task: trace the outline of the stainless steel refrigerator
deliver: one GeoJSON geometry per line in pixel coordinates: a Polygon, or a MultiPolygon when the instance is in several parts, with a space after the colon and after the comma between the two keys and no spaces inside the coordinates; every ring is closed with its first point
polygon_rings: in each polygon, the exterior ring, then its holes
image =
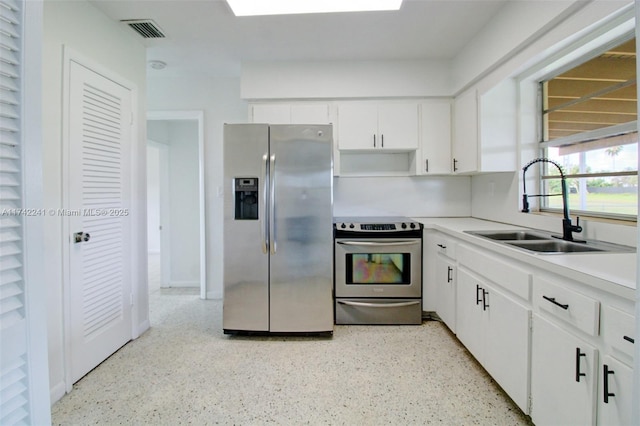
{"type": "Polygon", "coordinates": [[[224,282],[223,327],[226,334],[246,332],[283,333],[333,333],[333,311],[332,160],[332,125],[225,124],[224,129],[224,282]]]}

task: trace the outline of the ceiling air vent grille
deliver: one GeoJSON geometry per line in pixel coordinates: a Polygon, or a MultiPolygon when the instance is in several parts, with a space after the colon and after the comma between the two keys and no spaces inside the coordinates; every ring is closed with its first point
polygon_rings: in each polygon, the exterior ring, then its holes
{"type": "Polygon", "coordinates": [[[141,20],[122,20],[121,22],[127,25],[142,36],[144,38],[165,38],[164,34],[154,21],[149,19],[145,19],[141,20]]]}

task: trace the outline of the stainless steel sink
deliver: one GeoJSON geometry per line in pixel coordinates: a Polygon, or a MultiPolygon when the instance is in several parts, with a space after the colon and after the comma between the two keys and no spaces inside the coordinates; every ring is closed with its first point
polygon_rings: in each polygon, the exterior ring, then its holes
{"type": "Polygon", "coordinates": [[[506,244],[532,251],[544,253],[574,253],[597,252],[602,252],[606,251],[605,249],[597,248],[591,245],[587,245],[587,243],[570,242],[562,240],[538,240],[534,241],[507,241],[506,244]]]}
{"type": "Polygon", "coordinates": [[[494,241],[498,243],[538,254],[559,254],[582,253],[604,253],[635,252],[635,248],[621,245],[591,240],[581,242],[573,241],[567,241],[554,237],[553,234],[544,231],[524,230],[476,231],[463,231],[466,233],[494,241]]]}
{"type": "Polygon", "coordinates": [[[479,236],[493,240],[503,241],[524,240],[547,240],[551,238],[549,235],[544,235],[530,231],[526,230],[520,230],[518,231],[465,231],[471,234],[479,236]]]}

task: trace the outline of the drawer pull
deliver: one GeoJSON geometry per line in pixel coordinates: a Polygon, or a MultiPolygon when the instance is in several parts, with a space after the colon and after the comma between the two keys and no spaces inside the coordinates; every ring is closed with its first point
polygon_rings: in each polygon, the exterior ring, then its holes
{"type": "Polygon", "coordinates": [[[624,335],[626,336],[623,336],[623,339],[627,341],[632,343],[633,344],[635,343],[634,338],[632,338],[628,336],[624,335]]]}
{"type": "Polygon", "coordinates": [[[557,306],[561,307],[562,309],[566,310],[570,307],[569,306],[568,304],[562,304],[556,301],[556,299],[552,297],[548,297],[543,295],[542,297],[546,300],[552,303],[557,306]]]}
{"type": "Polygon", "coordinates": [[[447,283],[453,282],[452,281],[452,274],[453,268],[448,266],[447,269],[447,283]]]}
{"type": "Polygon", "coordinates": [[[604,395],[604,403],[609,403],[609,397],[615,397],[615,393],[613,393],[609,392],[609,375],[615,374],[614,373],[614,371],[609,369],[608,365],[604,364],[603,368],[604,372],[603,376],[604,382],[603,397],[604,395]]]}
{"type": "Polygon", "coordinates": [[[442,244],[437,244],[437,246],[443,249],[446,249],[446,246],[442,244]]]}
{"type": "Polygon", "coordinates": [[[477,284],[476,287],[476,305],[479,305],[482,300],[480,296],[479,295],[481,290],[485,291],[477,284]]]}
{"type": "Polygon", "coordinates": [[[580,349],[581,348],[576,348],[575,372],[575,378],[576,382],[580,382],[580,377],[586,377],[586,373],[582,373],[580,370],[580,365],[581,357],[586,357],[586,353],[582,353],[580,349]]]}

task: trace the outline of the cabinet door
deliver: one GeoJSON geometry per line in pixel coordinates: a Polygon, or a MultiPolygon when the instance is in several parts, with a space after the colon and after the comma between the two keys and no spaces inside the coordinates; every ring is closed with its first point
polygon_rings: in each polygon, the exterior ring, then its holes
{"type": "Polygon", "coordinates": [[[457,173],[473,172],[477,170],[478,166],[478,107],[477,94],[476,90],[471,90],[456,98],[454,102],[454,129],[452,150],[453,166],[453,171],[457,173]]]}
{"type": "Polygon", "coordinates": [[[291,106],[288,104],[255,104],[250,107],[251,111],[251,115],[250,119],[252,123],[281,124],[291,124],[291,106]]]}
{"type": "Polygon", "coordinates": [[[418,148],[418,124],[419,120],[418,107],[417,103],[403,104],[388,103],[390,104],[380,104],[378,108],[378,132],[379,140],[376,147],[392,150],[414,150],[418,148]]]}
{"type": "Polygon", "coordinates": [[[456,279],[455,281],[456,267],[455,262],[439,254],[436,257],[436,311],[439,316],[452,332],[456,333],[455,319],[456,321],[456,279]]]}
{"type": "Polygon", "coordinates": [[[530,415],[536,425],[593,425],[595,420],[595,395],[597,380],[598,352],[594,347],[538,315],[533,315],[531,386],[532,406],[530,415]]]}
{"type": "Polygon", "coordinates": [[[604,356],[600,373],[601,377],[599,390],[598,425],[632,425],[631,417],[633,398],[633,370],[629,367],[614,358],[608,356],[604,356]],[[605,399],[605,393],[609,395],[605,399]]]}
{"type": "Polygon", "coordinates": [[[482,314],[482,288],[484,283],[460,267],[457,271],[456,317],[456,334],[458,338],[480,363],[484,363],[482,350],[484,337],[484,317],[482,314]]]}
{"type": "Polygon", "coordinates": [[[340,150],[371,150],[380,146],[380,141],[377,135],[377,106],[374,104],[345,104],[338,107],[338,144],[340,150]]]}
{"type": "Polygon", "coordinates": [[[421,141],[422,161],[418,169],[418,174],[446,174],[451,173],[452,168],[451,147],[452,142],[451,137],[451,105],[449,101],[435,102],[421,105],[421,141]]]}
{"type": "Polygon", "coordinates": [[[483,313],[486,317],[485,344],[485,358],[484,367],[506,392],[517,405],[527,414],[529,410],[528,404],[529,398],[529,380],[530,322],[531,310],[525,307],[491,286],[485,286],[483,313]]]}

